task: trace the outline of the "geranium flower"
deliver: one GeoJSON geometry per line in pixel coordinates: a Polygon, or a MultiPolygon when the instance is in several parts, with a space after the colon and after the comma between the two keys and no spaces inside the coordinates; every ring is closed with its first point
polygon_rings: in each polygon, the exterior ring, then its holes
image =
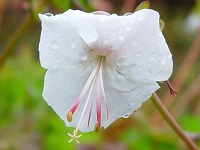
{"type": "Polygon", "coordinates": [[[41,66],[48,69],[45,76],[43,96],[46,101],[54,110],[66,124],[66,126],[76,128],[73,134],[68,134],[72,137],[71,142],[74,138],[78,142],[77,138],[82,135],[77,135],[78,130],[84,132],[88,132],[94,130],[98,132],[101,127],[107,128],[112,122],[121,117],[128,117],[134,111],[139,108],[144,101],[148,100],[151,96],[159,87],[156,81],[165,81],[171,76],[173,64],[172,57],[159,26],[159,15],[156,11],[148,9],[144,9],[131,14],[129,13],[123,16],[119,16],[115,14],[111,15],[105,12],[101,12],[87,13],[80,11],[69,10],[64,13],[53,16],[52,14],[39,15],[42,22],[42,29],[39,47],[41,66]]]}

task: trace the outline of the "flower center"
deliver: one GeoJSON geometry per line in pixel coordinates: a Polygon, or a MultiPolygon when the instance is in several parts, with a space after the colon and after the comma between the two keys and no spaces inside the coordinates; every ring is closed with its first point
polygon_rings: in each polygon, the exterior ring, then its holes
{"type": "Polygon", "coordinates": [[[79,96],[76,102],[66,116],[66,118],[70,123],[73,119],[73,117],[72,117],[74,113],[78,107],[80,103],[86,95],[86,93],[88,93],[86,101],[82,112],[76,128],[73,134],[67,134],[73,138],[68,142],[71,142],[74,138],[78,144],[78,142],[77,138],[81,137],[79,136],[81,135],[77,136],[77,133],[81,124],[84,115],[87,109],[89,109],[89,113],[88,118],[88,128],[90,125],[90,120],[92,112],[93,104],[93,102],[91,102],[90,108],[88,108],[88,106],[92,92],[95,91],[96,96],[96,116],[97,122],[94,127],[94,131],[98,132],[101,127],[101,97],[103,97],[103,100],[105,104],[106,110],[106,118],[108,119],[109,116],[108,111],[108,106],[105,93],[102,75],[103,69],[103,64],[105,60],[105,56],[100,56],[97,64],[91,73],[79,96]],[[95,87],[95,90],[94,89],[95,87]]]}

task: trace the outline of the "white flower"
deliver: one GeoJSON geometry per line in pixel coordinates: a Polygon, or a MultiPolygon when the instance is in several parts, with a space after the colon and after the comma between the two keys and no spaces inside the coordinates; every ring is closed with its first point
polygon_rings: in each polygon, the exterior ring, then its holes
{"type": "Polygon", "coordinates": [[[88,132],[93,130],[97,131],[102,127],[106,128],[114,121],[121,117],[127,117],[134,111],[139,108],[144,101],[148,100],[151,96],[159,87],[156,81],[165,81],[171,76],[173,64],[172,61],[172,56],[166,43],[159,26],[159,14],[155,11],[149,9],[145,9],[123,16],[118,16],[115,14],[110,15],[104,12],[88,13],[70,10],[62,14],[55,15],[47,14],[43,15],[39,14],[42,24],[42,29],[39,47],[41,67],[48,69],[45,78],[43,96],[46,101],[54,110],[66,124],[69,127],[76,127],[73,134],[68,134],[73,138],[69,141],[81,137],[77,134],[78,130],[84,132],[88,132]]]}

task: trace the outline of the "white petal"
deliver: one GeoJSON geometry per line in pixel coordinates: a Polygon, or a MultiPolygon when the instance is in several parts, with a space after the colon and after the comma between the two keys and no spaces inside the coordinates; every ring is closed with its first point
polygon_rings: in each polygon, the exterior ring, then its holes
{"type": "MultiPolygon", "coordinates": [[[[153,92],[155,92],[159,87],[159,85],[157,83],[153,82],[142,82],[134,90],[130,92],[121,92],[114,89],[108,85],[106,83],[105,87],[106,95],[108,102],[109,115],[109,119],[108,120],[104,119],[105,121],[106,122],[102,123],[104,127],[105,127],[109,126],[112,122],[121,117],[125,117],[131,115],[133,111],[137,110],[140,106],[141,108],[142,103],[150,98],[153,92]]],[[[105,119],[105,110],[101,111],[104,113],[103,115],[105,119]]]]}
{"type": "MultiPolygon", "coordinates": [[[[90,14],[79,11],[72,11],[70,15],[74,17],[73,27],[75,23],[80,24],[83,22],[88,26],[89,22],[89,29],[91,29],[91,34],[87,28],[86,32],[80,32],[85,30],[84,26],[78,25],[76,30],[82,37],[86,41],[90,48],[96,50],[99,55],[103,55],[107,53],[111,50],[116,56],[116,60],[123,56],[126,60],[126,62],[120,66],[121,70],[125,74],[130,74],[136,80],[141,80],[150,79],[156,81],[164,81],[168,79],[171,75],[173,66],[172,60],[172,56],[160,29],[159,24],[159,14],[155,11],[148,9],[143,9],[132,14],[128,16],[118,16],[114,14],[110,16],[102,15],[98,15],[90,14]],[[91,38],[93,42],[88,42],[89,40],[85,38],[91,38]],[[84,18],[84,22],[83,19],[80,18],[84,18]]],[[[108,56],[107,61],[110,65],[113,65],[113,58],[108,56]]]]}
{"type": "Polygon", "coordinates": [[[172,56],[160,29],[159,24],[159,14],[152,10],[142,10],[137,12],[130,16],[127,16],[126,25],[128,28],[129,26],[131,30],[127,32],[125,28],[123,32],[124,42],[121,42],[117,49],[120,49],[119,57],[125,57],[126,61],[121,67],[122,69],[125,68],[123,72],[124,74],[131,73],[134,79],[138,80],[142,80],[149,79],[156,81],[164,81],[168,79],[171,75],[173,67],[172,56]]]}
{"type": "Polygon", "coordinates": [[[78,10],[67,10],[63,15],[68,21],[69,23],[83,39],[87,44],[91,44],[89,43],[96,41],[98,36],[96,27],[91,23],[92,20],[90,19],[94,16],[92,14],[83,12],[78,10]]]}
{"type": "Polygon", "coordinates": [[[70,67],[79,63],[79,54],[89,49],[83,40],[75,31],[70,25],[66,19],[63,14],[49,17],[48,16],[39,14],[39,16],[42,22],[42,29],[39,46],[40,58],[40,60],[42,67],[49,69],[56,68],[70,67]]]}
{"type": "MultiPolygon", "coordinates": [[[[76,116],[77,113],[79,115],[79,111],[83,110],[82,102],[80,105],[77,110],[73,116],[73,122],[69,124],[66,120],[66,115],[70,110],[77,100],[90,74],[89,72],[83,74],[81,67],[76,69],[66,69],[48,70],[45,76],[44,88],[43,93],[43,97],[45,100],[54,110],[66,124],[67,126],[71,126],[76,127],[77,123],[77,121],[80,117],[80,116],[76,116]]],[[[87,123],[84,125],[87,126],[87,123]]]]}

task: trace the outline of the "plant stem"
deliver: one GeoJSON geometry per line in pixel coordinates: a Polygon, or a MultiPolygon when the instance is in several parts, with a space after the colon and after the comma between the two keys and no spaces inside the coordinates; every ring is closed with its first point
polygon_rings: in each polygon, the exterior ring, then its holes
{"type": "Polygon", "coordinates": [[[163,117],[171,127],[179,136],[188,146],[191,150],[198,150],[198,148],[194,142],[188,137],[177,123],[171,115],[166,108],[162,103],[160,100],[160,99],[156,93],[154,93],[153,96],[152,101],[155,106],[163,117]]]}
{"type": "MultiPolygon", "coordinates": [[[[7,43],[6,44],[4,48],[0,54],[0,69],[1,69],[5,61],[10,54],[11,54],[15,47],[18,41],[19,41],[23,34],[33,22],[34,20],[33,16],[29,13],[27,13],[24,18],[20,25],[18,27],[11,36],[7,43]]],[[[36,11],[41,9],[45,4],[46,6],[46,0],[43,0],[40,4],[36,10],[36,11]]]]}

